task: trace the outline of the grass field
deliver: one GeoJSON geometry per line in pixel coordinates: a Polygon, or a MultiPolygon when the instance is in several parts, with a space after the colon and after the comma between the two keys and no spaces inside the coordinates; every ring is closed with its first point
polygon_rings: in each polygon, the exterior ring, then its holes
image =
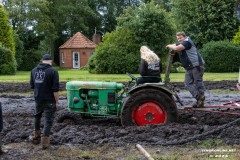
{"type": "MultiPolygon", "coordinates": [[[[63,69],[55,68],[59,71],[60,81],[69,81],[73,80],[90,81],[108,81],[125,82],[130,80],[130,76],[129,78],[126,74],[92,74],[85,70],[75,70],[67,69],[61,70],[63,69]]],[[[232,73],[207,73],[207,71],[204,75],[204,81],[211,81],[232,80],[238,80],[238,75],[240,74],[236,72],[232,73]]],[[[30,71],[20,71],[15,74],[17,75],[0,75],[0,82],[28,82],[30,77],[30,71]]],[[[170,73],[170,78],[172,82],[182,82],[184,79],[184,73],[170,73]]],[[[136,77],[140,76],[138,75],[140,74],[132,74],[136,77]]],[[[162,78],[164,79],[164,74],[162,74],[162,78]]]]}

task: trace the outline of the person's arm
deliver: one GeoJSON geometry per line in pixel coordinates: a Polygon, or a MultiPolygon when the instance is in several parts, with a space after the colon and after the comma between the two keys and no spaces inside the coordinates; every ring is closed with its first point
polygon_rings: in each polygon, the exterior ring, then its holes
{"type": "Polygon", "coordinates": [[[56,70],[54,71],[53,82],[52,89],[54,96],[56,104],[56,108],[58,111],[59,99],[59,75],[57,71],[56,70]]]}
{"type": "Polygon", "coordinates": [[[56,103],[56,110],[58,110],[59,104],[59,92],[54,92],[54,96],[56,103]]]}
{"type": "Polygon", "coordinates": [[[32,73],[31,71],[30,78],[30,83],[31,89],[34,89],[34,82],[33,78],[32,73]]]}
{"type": "Polygon", "coordinates": [[[174,44],[170,44],[166,46],[167,49],[171,49],[177,52],[179,52],[185,49],[185,47],[181,44],[178,45],[174,44]]]}

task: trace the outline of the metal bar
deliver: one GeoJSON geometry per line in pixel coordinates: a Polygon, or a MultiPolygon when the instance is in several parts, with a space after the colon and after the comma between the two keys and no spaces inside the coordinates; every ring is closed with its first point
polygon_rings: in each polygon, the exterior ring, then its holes
{"type": "Polygon", "coordinates": [[[239,115],[240,117],[240,113],[230,112],[216,111],[209,110],[205,110],[200,108],[198,109],[199,108],[195,108],[193,109],[189,109],[187,110],[197,111],[210,112],[215,113],[226,114],[235,115],[239,115]]]}
{"type": "Polygon", "coordinates": [[[240,106],[233,106],[229,105],[221,106],[217,105],[213,105],[211,106],[205,106],[202,108],[223,108],[236,109],[240,109],[240,106]]]}
{"type": "Polygon", "coordinates": [[[173,58],[175,54],[174,55],[174,50],[169,50],[169,54],[168,63],[166,67],[166,69],[164,81],[165,83],[169,83],[170,81],[170,77],[169,76],[171,71],[172,61],[173,63],[173,58]]]}
{"type": "Polygon", "coordinates": [[[221,105],[234,104],[238,104],[240,101],[240,100],[235,100],[237,101],[231,101],[223,104],[221,105]]]}

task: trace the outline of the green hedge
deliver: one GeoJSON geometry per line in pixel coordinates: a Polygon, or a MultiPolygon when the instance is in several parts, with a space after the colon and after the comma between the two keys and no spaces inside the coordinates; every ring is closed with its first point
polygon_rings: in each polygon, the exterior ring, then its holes
{"type": "Polygon", "coordinates": [[[240,64],[240,48],[239,46],[232,43],[233,42],[225,41],[213,41],[204,45],[200,52],[202,55],[205,61],[206,71],[211,72],[238,72],[240,64]]]}
{"type": "Polygon", "coordinates": [[[1,56],[0,61],[0,75],[11,75],[16,73],[16,61],[11,51],[12,50],[7,49],[3,47],[0,47],[0,58],[1,56]]]}
{"type": "Polygon", "coordinates": [[[94,53],[94,54],[89,61],[89,72],[92,73],[98,73],[125,74],[126,72],[135,73],[136,73],[140,62],[140,55],[139,50],[140,46],[136,45],[135,40],[135,38],[133,34],[130,30],[124,29],[120,29],[122,30],[116,30],[111,33],[112,34],[109,33],[105,34],[104,39],[104,43],[100,43],[100,44],[96,49],[94,53]]]}

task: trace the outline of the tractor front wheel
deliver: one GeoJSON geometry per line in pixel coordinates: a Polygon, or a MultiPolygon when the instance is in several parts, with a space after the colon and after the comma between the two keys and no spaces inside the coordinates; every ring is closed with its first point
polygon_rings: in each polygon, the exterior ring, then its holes
{"type": "Polygon", "coordinates": [[[173,122],[177,121],[178,116],[177,111],[176,105],[174,101],[170,96],[163,92],[159,90],[153,89],[143,89],[141,90],[136,92],[129,96],[125,102],[122,109],[121,116],[121,124],[124,126],[129,126],[136,125],[141,126],[151,124],[164,124],[173,122]]]}

